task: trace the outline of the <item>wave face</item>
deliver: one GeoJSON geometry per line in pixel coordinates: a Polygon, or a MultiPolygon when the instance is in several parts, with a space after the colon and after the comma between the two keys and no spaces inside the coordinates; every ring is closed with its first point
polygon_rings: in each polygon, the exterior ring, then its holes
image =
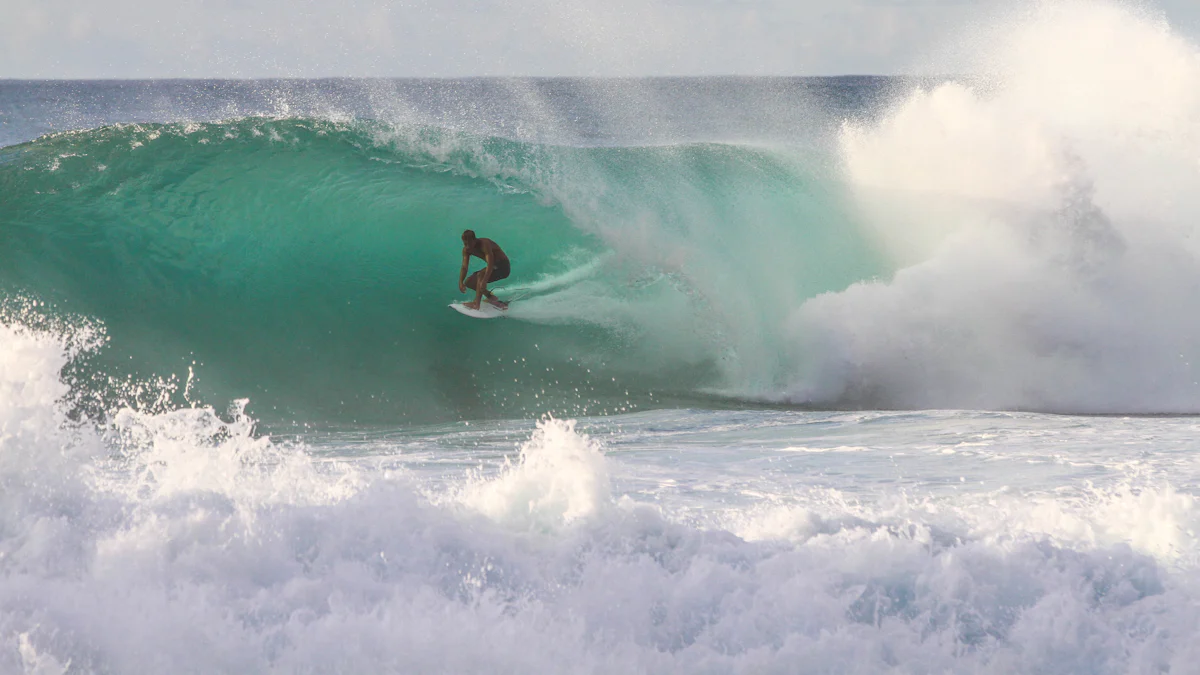
{"type": "MultiPolygon", "coordinates": [[[[1200,260],[1195,139],[1200,137],[1200,50],[1156,18],[1115,4],[1063,2],[1038,8],[970,39],[966,61],[949,68],[981,74],[966,82],[849,82],[810,120],[801,105],[780,107],[801,131],[787,136],[769,104],[747,114],[763,124],[720,144],[696,139],[726,137],[752,89],[775,101],[766,86],[694,85],[694,100],[717,100],[708,109],[664,93],[679,83],[613,85],[587,109],[581,83],[486,89],[483,121],[425,114],[394,123],[326,111],[309,117],[235,117],[224,122],[110,126],[48,136],[0,151],[0,285],[104,324],[111,343],[84,369],[101,390],[113,379],[176,375],[190,399],[211,402],[250,397],[254,416],[266,420],[422,422],[500,416],[601,414],[657,406],[781,403],[835,409],[1013,409],[1074,413],[1200,413],[1200,260]],[[444,306],[455,298],[460,232],[468,227],[500,242],[515,263],[504,293],[518,300],[504,322],[467,321],[444,306]],[[668,120],[694,117],[681,140],[653,130],[660,107],[668,120]],[[619,120],[637,117],[622,103],[646,112],[621,146],[619,120]],[[709,110],[726,112],[702,135],[709,110]],[[512,103],[501,123],[484,123],[512,103]],[[652,89],[671,105],[653,106],[652,89]],[[875,104],[890,86],[894,101],[875,104]]],[[[430,105],[473,118],[468,93],[430,105]]]]}
{"type": "Polygon", "coordinates": [[[708,390],[772,393],[792,367],[782,363],[783,310],[817,294],[838,289],[873,272],[874,256],[852,229],[832,226],[845,220],[830,184],[793,156],[747,147],[708,144],[602,148],[541,145],[420,127],[308,119],[247,118],[219,123],[124,125],[54,135],[6,149],[0,163],[0,278],[6,287],[46,300],[58,309],[102,320],[111,343],[93,362],[92,373],[143,377],[192,372],[185,394],[207,400],[250,397],[263,419],[430,421],[528,413],[597,414],[670,401],[708,390]],[[500,242],[513,260],[513,276],[500,285],[517,300],[507,321],[468,321],[445,306],[456,298],[461,232],[469,227],[500,242]]]}

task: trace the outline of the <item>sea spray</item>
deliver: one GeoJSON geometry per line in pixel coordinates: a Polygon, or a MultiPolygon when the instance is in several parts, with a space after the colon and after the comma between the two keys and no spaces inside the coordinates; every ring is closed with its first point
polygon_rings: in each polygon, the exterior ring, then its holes
{"type": "Polygon", "coordinates": [[[599,444],[575,430],[576,423],[572,420],[545,419],[539,423],[530,440],[522,445],[515,463],[506,463],[500,475],[472,486],[460,497],[462,502],[499,522],[519,528],[535,530],[551,530],[602,512],[611,506],[609,479],[599,444]]]}
{"type": "MultiPolygon", "coordinates": [[[[473,136],[450,129],[455,112],[415,125],[318,112],[171,120],[56,135],[0,152],[0,281],[39,299],[0,324],[0,589],[0,673],[612,672],[1121,673],[1191,673],[1200,657],[1197,424],[1189,417],[1065,416],[1009,412],[760,410],[759,397],[829,406],[1166,407],[1189,400],[1163,359],[1190,357],[1192,168],[1178,125],[1188,118],[1190,47],[1156,20],[1107,5],[1059,3],[1002,28],[1024,51],[1047,73],[1072,73],[1117,42],[1152,58],[1113,78],[1159,83],[1105,100],[1019,67],[999,88],[934,82],[834,80],[826,87],[854,103],[845,135],[792,145],[749,128],[744,138],[611,135],[613,117],[585,109],[570,121],[599,132],[558,142],[540,136],[556,110],[535,101],[473,136]],[[505,321],[468,322],[444,308],[457,270],[457,229],[489,223],[514,259],[513,292],[529,293],[505,321]],[[862,103],[892,85],[906,92],[889,113],[862,103]],[[1054,39],[1029,40],[1029,25],[1054,39]]],[[[0,84],[0,90],[165,91],[348,86],[333,84],[0,84]]],[[[670,90],[683,84],[514,84],[518,94],[574,88],[670,90]]],[[[755,97],[724,95],[719,104],[753,117],[755,97]]],[[[483,95],[459,115],[487,117],[502,105],[483,95]]],[[[679,106],[681,112],[707,126],[711,108],[679,106]]],[[[1109,88],[1105,77],[1087,77],[1083,91],[1109,88]]],[[[809,89],[786,79],[758,88],[809,89]]]]}
{"type": "Polygon", "coordinates": [[[792,317],[796,348],[808,365],[794,379],[788,400],[871,407],[924,408],[1036,409],[1069,412],[1194,412],[1200,409],[1200,386],[1194,366],[1200,356],[1200,326],[1194,290],[1200,282],[1194,238],[1196,204],[1191,186],[1200,175],[1187,149],[1198,131],[1193,93],[1200,78],[1200,50],[1156,21],[1117,5],[1069,2],[1049,4],[1011,26],[975,62],[989,86],[950,83],[911,92],[879,124],[846,124],[840,137],[845,174],[874,237],[902,268],[886,280],[864,283],[808,301],[792,317]]]}
{"type": "Polygon", "coordinates": [[[245,400],[234,403],[223,416],[206,406],[147,413],[127,408],[117,410],[103,430],[107,441],[114,450],[112,470],[118,475],[104,482],[108,488],[124,492],[140,500],[169,499],[178,494],[206,492],[249,501],[251,505],[276,502],[293,503],[337,501],[353,494],[359,487],[359,477],[343,464],[319,465],[304,452],[255,433],[254,421],[244,413],[245,400]],[[324,470],[327,476],[314,480],[324,470]]]}
{"type": "MultiPolygon", "coordinates": [[[[398,669],[446,672],[511,670],[789,672],[797,662],[883,673],[909,667],[982,673],[1178,670],[1197,656],[1193,541],[1171,529],[1194,526],[1197,505],[1190,497],[1140,484],[1123,491],[1034,499],[987,494],[901,499],[778,486],[770,491],[786,510],[760,515],[711,502],[709,508],[728,517],[729,526],[689,524],[666,486],[630,493],[619,487],[653,466],[638,463],[638,453],[609,453],[570,421],[546,420],[529,432],[517,461],[496,468],[483,478],[460,474],[439,490],[417,468],[394,471],[380,457],[348,455],[321,462],[313,449],[263,438],[239,407],[223,414],[202,406],[154,412],[113,411],[106,422],[69,422],[60,372],[71,357],[64,338],[9,325],[0,335],[10,357],[0,372],[10,393],[26,386],[28,395],[0,397],[0,419],[7,420],[0,474],[5,487],[0,564],[0,665],[6,672],[132,673],[153,670],[276,672],[398,669]],[[1172,518],[1139,536],[1140,517],[1172,518]],[[1143,513],[1122,521],[1113,513],[1143,513]]],[[[720,478],[703,467],[701,444],[684,453],[661,452],[689,431],[629,416],[653,442],[644,452],[675,467],[676,486],[693,495],[705,495],[720,478]]],[[[891,438],[924,418],[820,420],[789,414],[804,425],[851,424],[891,438]]],[[[810,458],[876,456],[866,447],[851,453],[787,453],[810,458]]],[[[738,423],[720,423],[721,434],[735,433],[738,423]]]]}

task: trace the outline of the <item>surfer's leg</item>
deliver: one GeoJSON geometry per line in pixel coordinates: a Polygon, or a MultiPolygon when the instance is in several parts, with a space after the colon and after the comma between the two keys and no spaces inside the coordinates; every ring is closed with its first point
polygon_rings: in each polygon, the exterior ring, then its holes
{"type": "MultiPolygon", "coordinates": [[[[510,270],[509,264],[505,261],[503,261],[495,267],[487,280],[489,282],[494,282],[508,277],[510,270]]],[[[499,300],[496,296],[486,289],[486,283],[483,292],[487,298],[489,303],[503,309],[508,307],[507,303],[499,300]]]]}
{"type": "Polygon", "coordinates": [[[479,270],[468,276],[463,282],[466,289],[476,289],[478,285],[478,281],[480,274],[479,270]]]}
{"type": "Polygon", "coordinates": [[[480,289],[481,284],[487,284],[483,280],[481,272],[477,271],[469,276],[464,282],[464,288],[476,290],[477,295],[473,301],[464,303],[464,306],[469,308],[478,309],[480,305],[480,301],[482,293],[480,289]]]}
{"type": "MultiPolygon", "coordinates": [[[[507,304],[501,301],[491,292],[486,287],[486,281],[481,279],[480,282],[479,292],[480,296],[486,297],[487,301],[491,304],[502,309],[507,308],[507,304]]],[[[479,296],[477,296],[476,303],[479,303],[479,296]]]]}
{"type": "Polygon", "coordinates": [[[473,302],[474,307],[479,308],[481,300],[485,295],[490,300],[493,296],[487,289],[487,279],[482,270],[476,273],[477,275],[476,289],[477,293],[475,300],[473,302]]]}

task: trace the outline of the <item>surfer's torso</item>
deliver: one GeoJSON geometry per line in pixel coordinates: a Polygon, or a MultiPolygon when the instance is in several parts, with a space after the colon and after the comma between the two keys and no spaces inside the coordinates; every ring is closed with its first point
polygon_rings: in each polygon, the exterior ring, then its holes
{"type": "Polygon", "coordinates": [[[476,238],[474,246],[470,248],[464,247],[464,250],[468,255],[487,260],[487,254],[491,253],[493,265],[498,265],[502,262],[507,264],[509,261],[506,255],[500,247],[493,241],[487,238],[476,238]]]}

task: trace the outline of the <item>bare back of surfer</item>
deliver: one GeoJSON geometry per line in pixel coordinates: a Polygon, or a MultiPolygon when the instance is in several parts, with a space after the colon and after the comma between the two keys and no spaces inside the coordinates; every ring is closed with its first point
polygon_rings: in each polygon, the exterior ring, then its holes
{"type": "Polygon", "coordinates": [[[502,309],[507,308],[507,303],[502,302],[493,294],[487,290],[487,284],[508,277],[510,273],[510,263],[508,257],[494,241],[486,238],[477,238],[473,230],[467,230],[462,233],[463,255],[459,281],[459,292],[466,292],[469,287],[477,292],[473,302],[464,303],[464,307],[479,310],[481,299],[485,297],[489,303],[502,309]],[[485,260],[486,267],[466,277],[471,255],[485,260]]]}

